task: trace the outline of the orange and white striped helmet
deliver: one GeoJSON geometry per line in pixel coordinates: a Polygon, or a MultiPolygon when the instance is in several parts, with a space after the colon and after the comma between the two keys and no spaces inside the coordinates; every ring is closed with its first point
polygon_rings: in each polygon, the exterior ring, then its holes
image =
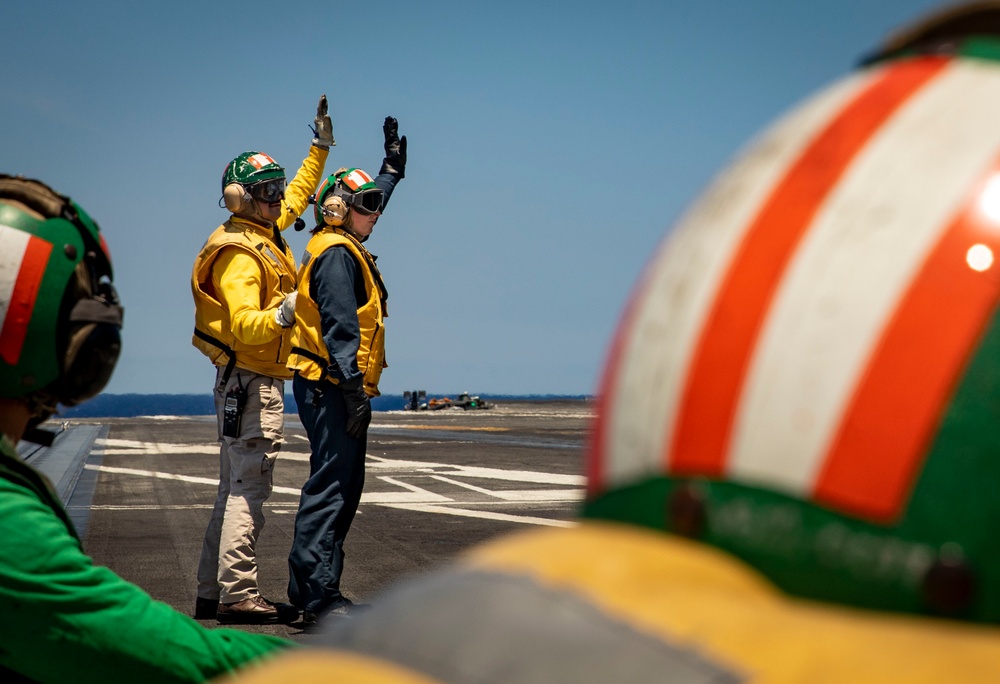
{"type": "Polygon", "coordinates": [[[608,354],[589,454],[587,516],[632,522],[696,537],[745,559],[791,593],[879,609],[947,614],[972,620],[1000,622],[1000,548],[993,536],[1000,527],[1000,37],[1000,2],[981,2],[930,18],[893,40],[861,69],[823,90],[780,120],[725,170],[670,233],[635,287],[608,354]]]}

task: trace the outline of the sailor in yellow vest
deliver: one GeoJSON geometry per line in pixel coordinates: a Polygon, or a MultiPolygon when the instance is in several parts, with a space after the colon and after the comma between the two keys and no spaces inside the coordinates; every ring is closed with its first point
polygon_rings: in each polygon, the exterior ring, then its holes
{"type": "Polygon", "coordinates": [[[222,179],[223,202],[233,215],[211,235],[195,260],[192,278],[196,323],[193,344],[216,364],[215,400],[220,440],[220,482],[214,508],[206,530],[199,567],[195,616],[200,619],[216,618],[223,623],[292,622],[299,613],[288,604],[274,604],[259,595],[255,546],[264,522],[262,507],[272,490],[272,468],[283,440],[284,382],[291,374],[286,365],[294,316],[297,278],[295,260],[280,234],[305,210],[321,176],[330,146],[335,144],[325,95],[318,104],[312,148],[287,189],[284,169],[267,154],[255,151],[243,153],[228,165],[222,179]]]}
{"type": "Polygon", "coordinates": [[[383,323],[387,292],[373,257],[362,244],[368,239],[397,182],[403,178],[406,159],[406,138],[399,139],[396,119],[387,116],[384,125],[386,155],[379,176],[374,179],[359,168],[341,169],[325,181],[316,195],[316,224],[299,272],[298,319],[294,328],[289,366],[295,370],[293,387],[299,415],[311,445],[310,474],[302,490],[289,559],[290,577],[288,595],[295,607],[303,611],[303,620],[308,624],[327,614],[349,614],[355,605],[341,593],[340,584],[344,558],[343,544],[360,501],[363,486],[368,424],[372,416],[369,397],[378,396],[378,382],[385,363],[383,323]]]}

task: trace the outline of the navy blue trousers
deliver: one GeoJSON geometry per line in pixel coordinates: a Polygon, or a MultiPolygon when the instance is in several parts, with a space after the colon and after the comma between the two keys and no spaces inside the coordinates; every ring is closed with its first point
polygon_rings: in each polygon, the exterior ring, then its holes
{"type": "Polygon", "coordinates": [[[310,442],[310,475],[303,486],[294,526],[294,535],[289,558],[289,601],[300,610],[318,613],[341,600],[340,582],[344,563],[343,545],[359,505],[364,483],[367,432],[360,438],[352,438],[346,432],[347,415],[342,390],[327,382],[320,383],[307,380],[296,374],[293,381],[293,391],[300,419],[310,442]]]}

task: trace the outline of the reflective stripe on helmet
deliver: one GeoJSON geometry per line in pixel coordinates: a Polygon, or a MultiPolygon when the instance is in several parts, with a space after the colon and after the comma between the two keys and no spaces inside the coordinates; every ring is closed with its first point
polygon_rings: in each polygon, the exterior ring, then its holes
{"type": "Polygon", "coordinates": [[[8,226],[0,225],[0,360],[12,366],[18,363],[38,292],[52,248],[52,244],[23,231],[8,226]]]}
{"type": "Polygon", "coordinates": [[[612,350],[603,385],[590,467],[592,492],[651,473],[697,474],[758,483],[876,519],[891,518],[903,506],[944,404],[990,313],[992,291],[963,261],[973,242],[992,247],[997,241],[967,214],[992,169],[1000,135],[992,123],[1000,112],[1000,98],[974,86],[990,75],[975,67],[934,58],[895,64],[848,80],[785,121],[766,140],[769,155],[748,154],[689,217],[669,243],[648,269],[612,350]],[[900,364],[915,362],[898,351],[921,323],[941,344],[925,344],[918,385],[900,386],[900,364]],[[945,115],[961,117],[969,134],[958,139],[921,136],[945,115]],[[859,426],[875,422],[873,412],[886,417],[906,415],[899,428],[873,442],[859,426]],[[963,313],[930,298],[946,272],[950,298],[962,292],[963,313]],[[869,131],[848,146],[845,118],[850,126],[867,125],[869,131]],[[873,234],[868,213],[892,205],[873,234]],[[857,466],[874,459],[871,449],[882,449],[879,468],[857,466]],[[799,140],[795,154],[781,151],[788,138],[799,140]],[[911,197],[899,209],[891,203],[905,189],[911,197]],[[685,279],[685,298],[670,293],[685,279]],[[894,160],[895,174],[886,178],[886,160],[894,160]],[[678,257],[692,262],[688,269],[677,267],[678,257]],[[670,329],[671,344],[664,348],[662,335],[670,329]]]}

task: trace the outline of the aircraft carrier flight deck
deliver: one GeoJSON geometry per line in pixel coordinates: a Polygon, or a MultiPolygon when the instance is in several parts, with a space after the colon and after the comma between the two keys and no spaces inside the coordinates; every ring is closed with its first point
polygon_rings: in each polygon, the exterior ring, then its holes
{"type": "MultiPolygon", "coordinates": [[[[344,594],[356,602],[370,603],[393,582],[442,564],[464,549],[499,535],[532,526],[572,526],[584,496],[583,451],[593,410],[592,401],[505,401],[488,410],[397,411],[375,412],[370,428],[364,496],[345,545],[344,594]]],[[[193,613],[201,541],[218,485],[218,447],[214,416],[86,418],[67,420],[51,448],[22,448],[22,455],[53,480],[84,540],[84,548],[97,564],[104,565],[185,614],[193,613]]],[[[286,601],[287,559],[300,488],[308,474],[309,444],[296,415],[286,414],[286,441],[276,462],[273,494],[265,505],[266,523],[257,547],[261,594],[275,601],[286,601]]],[[[307,644],[314,634],[297,624],[237,627],[249,631],[276,634],[307,644]]]]}

